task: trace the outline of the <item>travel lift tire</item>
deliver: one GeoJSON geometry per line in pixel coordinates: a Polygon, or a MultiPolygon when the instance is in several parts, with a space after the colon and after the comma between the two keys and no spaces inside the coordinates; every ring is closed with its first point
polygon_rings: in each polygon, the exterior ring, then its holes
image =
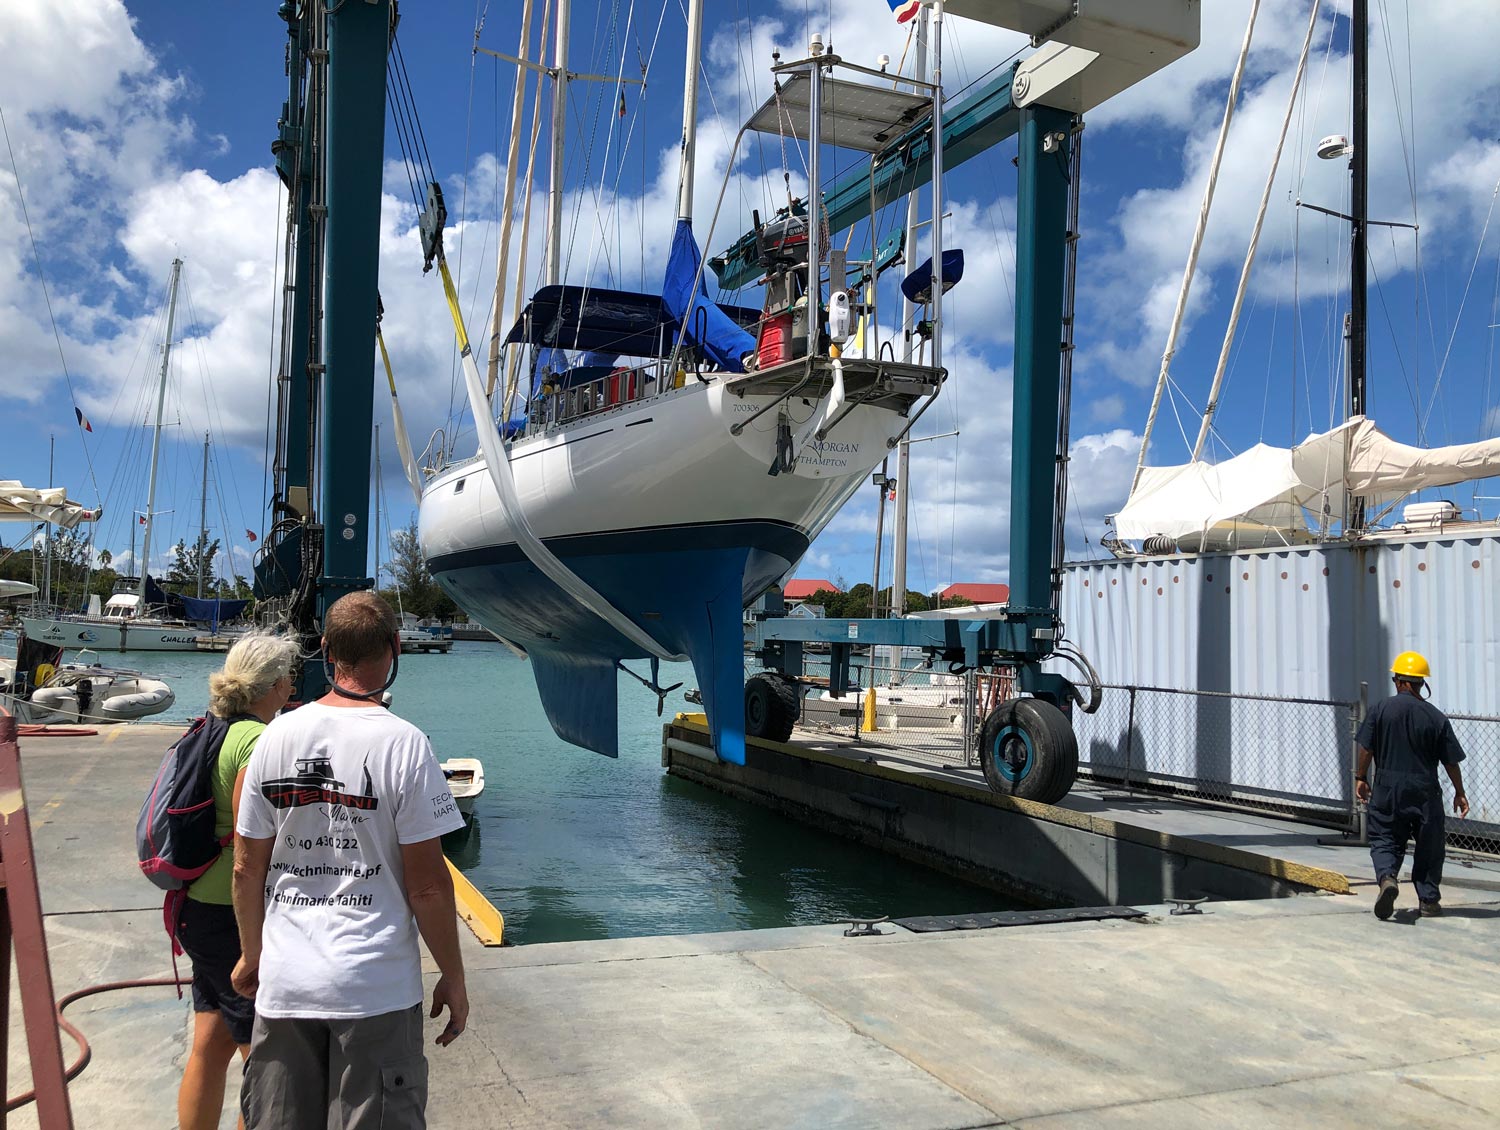
{"type": "Polygon", "coordinates": [[[763,672],[750,677],[745,684],[745,731],[747,736],[785,743],[790,737],[795,723],[800,715],[800,686],[795,681],[779,673],[763,672]]]}
{"type": "Polygon", "coordinates": [[[1077,739],[1065,714],[1050,702],[1035,698],[1016,698],[999,704],[986,718],[980,730],[979,755],[986,781],[996,793],[1051,804],[1057,803],[1069,792],[1076,778],[1078,762],[1077,739]]]}

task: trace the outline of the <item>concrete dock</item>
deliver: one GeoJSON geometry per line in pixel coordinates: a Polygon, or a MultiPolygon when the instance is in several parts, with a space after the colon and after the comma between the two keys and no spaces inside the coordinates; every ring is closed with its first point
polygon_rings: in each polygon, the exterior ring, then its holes
{"type": "MultiPolygon", "coordinates": [[[[917,934],[887,923],[880,938],[844,938],[842,926],[485,949],[465,934],[472,1013],[469,1031],[450,1049],[430,1049],[432,1127],[1130,1127],[1493,1127],[1500,1119],[1500,984],[1493,975],[1500,930],[1500,872],[1484,860],[1449,868],[1444,919],[1416,919],[1409,885],[1392,922],[1374,920],[1368,858],[1360,848],[1319,846],[1319,830],[1260,817],[1082,789],[1067,803],[1093,829],[1117,825],[1261,856],[1347,876],[1350,894],[1312,893],[1205,904],[1203,914],[1173,917],[1157,904],[1141,919],[917,934]]],[[[171,973],[156,893],[137,873],[131,840],[138,801],[174,730],[132,725],[87,738],[22,738],[23,766],[57,994],[103,982],[171,973]]],[[[77,1127],[172,1126],[191,1006],[167,989],[136,989],[86,998],[67,1013],[93,1043],[93,1061],[70,1088],[77,1127]]],[[[10,1092],[28,1086],[23,1033],[12,992],[10,1092]]],[[[36,1126],[32,1107],[10,1124],[36,1126]]]]}

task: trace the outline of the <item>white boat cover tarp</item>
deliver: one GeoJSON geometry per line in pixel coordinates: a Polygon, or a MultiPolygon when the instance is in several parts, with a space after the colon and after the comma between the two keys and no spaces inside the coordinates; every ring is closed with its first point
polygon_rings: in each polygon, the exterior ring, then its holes
{"type": "Polygon", "coordinates": [[[1248,524],[1283,533],[1289,542],[1306,538],[1306,509],[1340,520],[1346,491],[1375,504],[1393,501],[1416,491],[1500,475],[1500,437],[1433,449],[1416,448],[1391,439],[1366,417],[1354,417],[1336,429],[1309,438],[1291,450],[1260,444],[1219,464],[1196,462],[1176,466],[1143,468],[1139,484],[1115,520],[1117,537],[1136,541],[1160,534],[1176,539],[1206,536],[1217,528],[1229,532],[1248,524]]]}
{"type": "Polygon", "coordinates": [[[70,530],[80,522],[97,520],[100,514],[99,510],[90,510],[67,498],[65,489],[60,487],[44,488],[27,488],[18,480],[0,480],[0,521],[18,521],[49,522],[70,530]]]}

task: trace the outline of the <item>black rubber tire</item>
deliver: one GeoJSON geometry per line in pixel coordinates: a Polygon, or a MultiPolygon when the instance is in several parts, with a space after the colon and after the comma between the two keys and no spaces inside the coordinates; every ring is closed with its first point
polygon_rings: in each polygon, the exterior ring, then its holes
{"type": "Polygon", "coordinates": [[[1076,777],[1078,760],[1077,739],[1065,715],[1048,701],[1035,698],[1018,698],[1001,703],[986,718],[980,730],[979,755],[986,781],[994,792],[1054,805],[1068,793],[1076,777]]]}
{"type": "Polygon", "coordinates": [[[745,731],[747,736],[785,743],[790,737],[795,723],[800,715],[800,691],[797,683],[783,675],[772,672],[762,672],[751,677],[745,684],[745,731]]]}

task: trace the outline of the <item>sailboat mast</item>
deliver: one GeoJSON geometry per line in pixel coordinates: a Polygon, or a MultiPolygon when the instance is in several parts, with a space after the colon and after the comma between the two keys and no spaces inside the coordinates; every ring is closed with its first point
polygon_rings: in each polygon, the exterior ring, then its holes
{"type": "Polygon", "coordinates": [[[202,467],[202,493],[200,499],[200,530],[198,542],[197,569],[197,599],[204,599],[205,577],[205,565],[207,538],[206,533],[206,506],[208,486],[209,435],[206,431],[204,441],[202,467]]]}
{"type": "MultiPolygon", "coordinates": [[[[1367,274],[1368,163],[1368,0],[1353,0],[1351,31],[1352,115],[1351,197],[1349,386],[1348,416],[1360,416],[1366,414],[1367,274]]],[[[1345,533],[1358,533],[1364,529],[1366,516],[1363,497],[1349,496],[1346,502],[1345,533]]]]}
{"type": "Polygon", "coordinates": [[[1367,262],[1366,237],[1368,206],[1368,0],[1354,0],[1352,12],[1351,50],[1352,54],[1353,109],[1351,176],[1351,271],[1350,294],[1351,336],[1349,354],[1350,415],[1362,415],[1366,412],[1367,262]]]}
{"type": "Polygon", "coordinates": [[[527,62],[534,0],[525,0],[522,14],[517,69],[513,99],[510,135],[506,166],[506,174],[501,211],[501,229],[497,254],[497,276],[494,297],[493,327],[489,347],[486,392],[492,397],[498,384],[502,337],[505,332],[504,320],[513,209],[527,80],[527,62]]]}
{"type": "Polygon", "coordinates": [[[822,201],[820,160],[823,70],[821,58],[824,48],[821,36],[814,36],[810,45],[811,65],[809,69],[810,90],[809,97],[808,169],[809,183],[806,208],[808,263],[808,277],[806,301],[807,315],[807,355],[816,356],[819,352],[822,315],[821,298],[821,260],[825,252],[822,239],[822,201]]]}
{"type": "MultiPolygon", "coordinates": [[[[908,505],[910,465],[909,435],[904,433],[898,448],[896,499],[894,509],[894,539],[891,618],[902,618],[906,610],[907,570],[908,505]]],[[[915,32],[914,78],[920,83],[926,79],[928,10],[924,7],[919,10],[915,32]]],[[[915,255],[919,229],[919,200],[917,192],[908,195],[905,243],[908,255],[915,255]]],[[[911,300],[903,298],[904,362],[912,363],[915,351],[914,336],[917,307],[911,300]]]]}
{"type": "Polygon", "coordinates": [[[943,252],[944,246],[943,215],[945,203],[943,183],[944,174],[942,104],[942,25],[944,10],[943,0],[937,0],[933,10],[932,33],[932,136],[931,181],[932,203],[931,233],[932,287],[931,293],[932,313],[931,364],[934,369],[942,368],[943,311],[943,252]]]}
{"type": "Polygon", "coordinates": [[[684,96],[677,219],[691,221],[693,209],[696,129],[701,45],[702,0],[691,0],[688,6],[684,96]]]}
{"type": "Polygon", "coordinates": [[[153,436],[143,548],[142,564],[138,581],[137,594],[144,605],[154,521],[159,454],[165,395],[175,320],[175,307],[182,262],[181,258],[173,258],[166,329],[163,345],[153,436]]]}
{"type": "MultiPolygon", "coordinates": [[[[42,604],[49,610],[52,606],[52,567],[54,554],[53,533],[53,525],[50,520],[46,524],[46,550],[42,594],[42,604]]],[[[49,489],[55,485],[55,436],[49,436],[49,470],[48,483],[49,489]]],[[[35,559],[35,553],[33,552],[33,564],[35,559]]]]}
{"type": "Polygon", "coordinates": [[[567,111],[567,91],[569,79],[567,60],[571,0],[557,0],[557,23],[555,31],[553,69],[553,96],[548,207],[546,277],[548,286],[561,284],[561,241],[564,164],[564,142],[567,111]]]}

